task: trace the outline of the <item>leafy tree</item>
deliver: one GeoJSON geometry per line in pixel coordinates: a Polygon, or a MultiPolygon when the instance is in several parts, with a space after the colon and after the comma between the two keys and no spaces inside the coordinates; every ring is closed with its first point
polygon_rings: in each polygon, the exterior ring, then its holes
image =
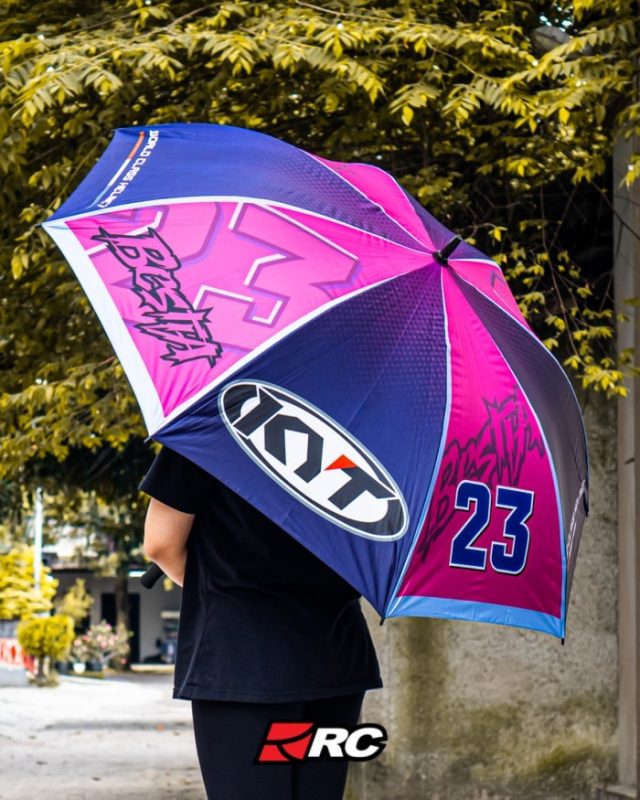
{"type": "Polygon", "coordinates": [[[30,508],[28,488],[13,476],[4,480],[0,479],[0,546],[7,548],[18,542],[23,542],[26,536],[27,521],[30,508]]]}
{"type": "MultiPolygon", "coordinates": [[[[100,0],[89,5],[78,0],[6,0],[0,11],[0,122],[2,187],[0,191],[0,476],[50,456],[63,461],[76,449],[123,448],[128,440],[144,434],[138,410],[115,358],[72,274],[38,225],[61,203],[105,149],[112,127],[175,121],[207,121],[257,128],[332,159],[368,161],[389,169],[425,205],[452,228],[491,253],[501,263],[523,309],[546,342],[585,385],[621,394],[622,367],[608,351],[615,320],[608,294],[610,268],[597,257],[611,232],[582,215],[587,204],[610,218],[607,165],[615,134],[639,130],[640,106],[636,94],[637,5],[629,0],[540,1],[504,0],[380,0],[200,3],[193,0],[100,0]]],[[[640,174],[640,157],[630,163],[629,182],[640,174]]]]}
{"type": "Polygon", "coordinates": [[[59,582],[52,577],[46,567],[42,568],[40,578],[40,590],[36,591],[34,579],[34,558],[33,549],[25,546],[17,546],[8,552],[0,555],[0,619],[10,620],[26,618],[38,613],[50,611],[53,599],[59,582]]]}
{"type": "Polygon", "coordinates": [[[86,583],[84,579],[77,579],[71,587],[55,605],[56,614],[66,616],[72,618],[75,627],[82,622],[88,615],[94,600],[86,589],[86,583]]]}

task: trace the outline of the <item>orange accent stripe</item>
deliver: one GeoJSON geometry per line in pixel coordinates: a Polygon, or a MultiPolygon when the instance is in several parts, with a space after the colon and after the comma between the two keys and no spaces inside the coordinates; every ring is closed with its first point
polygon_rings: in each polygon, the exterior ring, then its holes
{"type": "Polygon", "coordinates": [[[345,455],[341,455],[333,462],[324,469],[326,470],[343,469],[347,469],[356,467],[356,464],[349,458],[345,455]]]}
{"type": "Polygon", "coordinates": [[[128,155],[126,160],[131,159],[139,148],[141,144],[145,137],[145,133],[140,131],[139,136],[137,141],[128,155]]]}

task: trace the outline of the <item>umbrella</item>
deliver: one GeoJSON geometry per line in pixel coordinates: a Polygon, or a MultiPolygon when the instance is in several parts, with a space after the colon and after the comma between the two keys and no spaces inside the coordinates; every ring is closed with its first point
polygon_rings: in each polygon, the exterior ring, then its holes
{"type": "Polygon", "coordinates": [[[266,135],[234,127],[199,124],[172,124],[119,129],[100,160],[73,194],[44,225],[70,263],[94,307],[129,378],[151,437],[190,459],[246,499],[351,583],[384,618],[405,615],[468,619],[537,629],[563,638],[570,585],[587,506],[588,472],[586,440],[578,402],[564,371],[527,325],[497,265],[430,215],[384,171],[369,165],[328,161],[266,135]]]}

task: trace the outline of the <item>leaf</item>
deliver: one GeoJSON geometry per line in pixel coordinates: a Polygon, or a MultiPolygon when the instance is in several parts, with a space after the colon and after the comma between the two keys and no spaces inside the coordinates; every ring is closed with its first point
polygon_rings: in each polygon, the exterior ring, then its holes
{"type": "Polygon", "coordinates": [[[413,109],[409,106],[404,106],[401,113],[402,119],[405,125],[409,126],[414,118],[414,113],[413,109]]]}

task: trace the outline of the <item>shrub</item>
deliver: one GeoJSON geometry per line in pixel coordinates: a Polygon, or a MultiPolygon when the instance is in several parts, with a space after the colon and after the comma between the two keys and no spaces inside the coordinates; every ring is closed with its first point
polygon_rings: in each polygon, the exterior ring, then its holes
{"type": "Polygon", "coordinates": [[[23,650],[36,658],[38,666],[36,681],[41,684],[46,682],[47,667],[53,660],[65,660],[69,653],[73,639],[74,630],[72,617],[64,615],[57,615],[46,617],[36,617],[23,621],[18,625],[17,634],[19,643],[23,650]]]}

